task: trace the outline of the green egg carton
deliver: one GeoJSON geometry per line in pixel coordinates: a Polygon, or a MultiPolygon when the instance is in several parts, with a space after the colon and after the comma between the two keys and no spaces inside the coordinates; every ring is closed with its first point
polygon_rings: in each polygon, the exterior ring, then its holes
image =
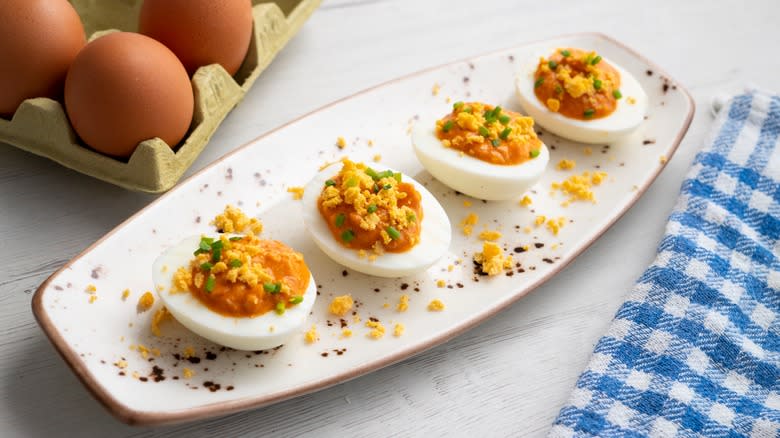
{"type": "MultiPolygon", "coordinates": [[[[61,103],[48,98],[35,98],[24,101],[10,120],[0,119],[0,141],[50,159],[79,172],[131,190],[152,193],[160,193],[172,188],[201,152],[226,116],[241,100],[262,72],[319,5],[320,0],[279,0],[272,2],[253,1],[253,35],[247,55],[238,72],[232,77],[219,65],[215,64],[199,68],[192,78],[195,103],[193,119],[188,135],[173,149],[158,137],[141,142],[130,158],[125,161],[103,155],[87,147],[81,142],[71,126],[61,103]]],[[[137,31],[137,23],[142,0],[70,0],[81,18],[90,40],[112,31],[137,31]]]]}

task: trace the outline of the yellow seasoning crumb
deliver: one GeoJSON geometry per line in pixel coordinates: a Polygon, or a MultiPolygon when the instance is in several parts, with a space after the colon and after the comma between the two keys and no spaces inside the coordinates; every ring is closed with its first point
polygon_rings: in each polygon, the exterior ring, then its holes
{"type": "Polygon", "coordinates": [[[275,332],[275,327],[274,325],[270,325],[268,329],[269,332],[271,333],[275,332]]]}
{"type": "Polygon", "coordinates": [[[592,155],[592,151],[593,152],[591,147],[584,147],[583,149],[583,153],[587,156],[588,156],[592,155]]]}
{"type": "Polygon", "coordinates": [[[157,348],[152,348],[151,351],[152,354],[157,357],[161,356],[161,353],[159,349],[157,348]]]}
{"type": "Polygon", "coordinates": [[[629,97],[628,96],[627,101],[629,104],[634,105],[636,103],[636,99],[633,97],[629,97]]]}
{"type": "Polygon", "coordinates": [[[341,333],[342,337],[347,338],[351,337],[353,333],[351,329],[347,328],[344,328],[341,333]]]}
{"type": "Polygon", "coordinates": [[[287,190],[288,193],[292,193],[294,201],[295,200],[301,200],[303,197],[304,193],[304,189],[303,187],[299,187],[295,186],[297,187],[288,187],[287,190]]]}
{"type": "Polygon", "coordinates": [[[319,339],[319,335],[317,331],[316,325],[312,325],[312,327],[305,333],[304,340],[306,344],[312,344],[318,341],[319,339]]]}
{"type": "Polygon", "coordinates": [[[350,295],[336,296],[331,302],[329,306],[329,312],[334,315],[339,316],[343,316],[347,314],[353,307],[354,301],[350,295]]]}
{"type": "Polygon", "coordinates": [[[408,308],[409,301],[409,297],[406,293],[399,298],[399,301],[396,308],[397,312],[405,312],[408,308]]]}
{"type": "Polygon", "coordinates": [[[137,312],[144,312],[150,309],[153,305],[155,300],[153,295],[150,291],[146,291],[139,299],[137,305],[137,312]]]}
{"type": "Polygon", "coordinates": [[[384,308],[388,308],[390,307],[389,303],[383,303],[382,307],[384,308]]]}
{"type": "Polygon", "coordinates": [[[194,347],[188,346],[184,349],[183,353],[183,357],[186,359],[192,357],[194,357],[195,353],[194,347]]]}
{"type": "Polygon", "coordinates": [[[163,306],[155,312],[151,320],[151,331],[155,337],[160,337],[161,335],[160,324],[165,321],[172,318],[172,316],[166,307],[163,306]]]}
{"type": "Polygon", "coordinates": [[[136,351],[137,351],[141,354],[142,358],[147,359],[150,351],[148,348],[143,345],[140,344],[136,346],[136,351]]]}
{"type": "Polygon", "coordinates": [[[128,298],[130,294],[130,290],[128,289],[126,289],[122,292],[122,296],[121,297],[123,301],[127,299],[128,298]]]}
{"type": "Polygon", "coordinates": [[[378,321],[368,320],[365,325],[371,329],[368,334],[369,338],[378,339],[382,338],[385,334],[386,330],[384,326],[378,321]]]}
{"type": "Polygon", "coordinates": [[[167,265],[163,265],[161,269],[162,274],[163,273],[167,273],[168,270],[168,266],[167,265]]]}
{"type": "Polygon", "coordinates": [[[472,234],[473,226],[477,224],[480,218],[474,213],[470,213],[461,223],[462,231],[464,235],[469,236],[472,234]]]}
{"type": "Polygon", "coordinates": [[[444,303],[438,299],[434,299],[428,304],[427,309],[429,311],[442,311],[446,308],[445,307],[444,303]]]}
{"type": "Polygon", "coordinates": [[[479,238],[480,239],[484,241],[495,241],[501,238],[502,236],[501,232],[489,230],[485,230],[481,232],[480,231],[479,238]]]}
{"type": "Polygon", "coordinates": [[[463,206],[467,208],[471,207],[472,206],[472,202],[468,201],[469,200],[464,200],[463,202],[463,206]]]}
{"type": "Polygon", "coordinates": [[[447,270],[448,272],[452,272],[454,269],[454,265],[451,264],[447,266],[447,270]]]}
{"type": "Polygon", "coordinates": [[[556,166],[558,170],[569,170],[575,168],[576,164],[575,160],[563,159],[558,162],[557,166],[556,166]]]}
{"type": "Polygon", "coordinates": [[[523,230],[525,232],[523,233],[530,234],[532,232],[532,228],[529,226],[525,226],[523,230]]]}
{"type": "Polygon", "coordinates": [[[95,295],[91,295],[89,298],[89,302],[90,304],[94,303],[97,299],[98,297],[95,295]]]}
{"type": "Polygon", "coordinates": [[[665,164],[667,161],[667,159],[665,155],[661,155],[659,158],[659,162],[662,164],[665,164]]]}
{"type": "Polygon", "coordinates": [[[433,85],[432,90],[432,94],[433,96],[437,96],[439,93],[440,89],[440,85],[437,83],[433,85]]]}
{"type": "Polygon", "coordinates": [[[393,335],[396,337],[399,337],[403,335],[405,328],[404,324],[398,323],[396,325],[395,323],[393,335]]]}
{"type": "Polygon", "coordinates": [[[526,207],[532,204],[532,200],[528,195],[524,195],[522,199],[520,200],[519,205],[526,207]]]}
{"type": "Polygon", "coordinates": [[[498,275],[505,269],[511,269],[513,260],[511,255],[509,256],[504,256],[502,249],[494,242],[487,241],[483,243],[483,251],[474,255],[474,261],[479,265],[481,265],[482,272],[492,276],[498,275]]]}
{"type": "Polygon", "coordinates": [[[191,379],[196,373],[192,370],[188,368],[184,367],[182,371],[182,375],[184,379],[191,379]]]}
{"type": "Polygon", "coordinates": [[[343,136],[339,136],[337,139],[336,144],[339,149],[344,149],[346,145],[346,141],[343,136]]]}
{"type": "Polygon", "coordinates": [[[96,292],[96,286],[92,284],[88,284],[84,291],[91,294],[96,292]]]}
{"type": "Polygon", "coordinates": [[[444,288],[446,285],[446,281],[442,279],[438,279],[436,283],[438,288],[444,288]]]}
{"type": "Polygon", "coordinates": [[[607,176],[607,172],[595,172],[597,173],[593,173],[591,177],[591,181],[593,185],[600,185],[604,180],[607,176]]]}
{"type": "Polygon", "coordinates": [[[353,321],[354,323],[358,323],[362,320],[361,319],[359,315],[354,315],[353,317],[353,321]]]}
{"type": "Polygon", "coordinates": [[[557,219],[551,219],[547,221],[547,227],[550,232],[554,235],[557,235],[559,231],[565,224],[565,219],[564,217],[560,217],[557,219]]]}
{"type": "Polygon", "coordinates": [[[138,371],[133,371],[131,375],[133,379],[139,379],[140,377],[140,373],[139,375],[138,371]]]}
{"type": "Polygon", "coordinates": [[[543,215],[538,215],[535,219],[534,224],[537,226],[541,225],[546,221],[546,217],[543,215]]]}
{"type": "Polygon", "coordinates": [[[380,154],[377,154],[373,156],[373,160],[374,162],[378,162],[381,161],[382,157],[380,154]]]}
{"type": "Polygon", "coordinates": [[[165,286],[161,285],[157,285],[155,289],[157,292],[161,292],[165,290],[165,286]]]}
{"type": "Polygon", "coordinates": [[[123,369],[127,368],[128,364],[129,363],[125,360],[121,360],[117,362],[114,365],[121,369],[123,369]]]}
{"type": "Polygon", "coordinates": [[[371,139],[370,138],[367,142],[368,146],[370,147],[374,145],[374,141],[371,139]]]}

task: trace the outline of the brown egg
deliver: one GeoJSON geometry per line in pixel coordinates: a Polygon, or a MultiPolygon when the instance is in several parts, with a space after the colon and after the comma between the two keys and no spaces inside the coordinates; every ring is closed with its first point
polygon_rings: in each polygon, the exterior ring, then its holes
{"type": "Polygon", "coordinates": [[[4,0],[0,9],[0,117],[10,117],[24,100],[29,98],[46,97],[57,99],[61,97],[64,80],[70,64],[86,43],[83,26],[77,13],[67,0],[4,0]]]}
{"type": "Polygon", "coordinates": [[[88,44],[75,59],[67,76],[65,87],[65,106],[73,128],[85,143],[100,152],[117,157],[129,157],[139,143],[158,136],[172,147],[180,142],[189,128],[193,114],[194,100],[191,84],[185,69],[173,53],[162,44],[148,37],[136,33],[115,32],[97,39],[88,44]]]}
{"type": "Polygon", "coordinates": [[[140,12],[139,32],[149,36],[163,43],[177,55],[189,73],[193,75],[199,67],[215,63],[220,63],[231,76],[235,74],[244,60],[251,40],[253,19],[251,0],[145,0],[140,12]]]}

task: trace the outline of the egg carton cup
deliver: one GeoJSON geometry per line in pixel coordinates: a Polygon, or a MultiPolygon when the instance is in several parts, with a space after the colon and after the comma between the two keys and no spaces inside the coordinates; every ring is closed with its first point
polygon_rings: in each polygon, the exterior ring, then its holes
{"type": "MultiPolygon", "coordinates": [[[[100,154],[81,143],[70,123],[61,102],[47,98],[25,99],[10,120],[0,119],[0,141],[50,159],[76,171],[131,190],[152,193],[161,193],[173,187],[202,151],[227,114],[239,103],[261,73],[319,5],[320,0],[279,0],[270,3],[253,0],[253,34],[246,58],[233,78],[218,63],[199,68],[191,79],[195,104],[193,119],[188,135],[173,149],[159,138],[142,141],[127,161],[100,154]]],[[[91,40],[114,31],[135,31],[142,0],[71,0],[81,18],[91,40]]]]}

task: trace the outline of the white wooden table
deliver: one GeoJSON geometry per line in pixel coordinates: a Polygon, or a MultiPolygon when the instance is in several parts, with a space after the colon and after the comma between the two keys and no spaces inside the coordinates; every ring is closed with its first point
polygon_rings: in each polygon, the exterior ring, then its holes
{"type": "Polygon", "coordinates": [[[35,323],[30,308],[31,293],[50,273],[151,200],[152,196],[127,192],[13,148],[0,144],[0,232],[3,264],[0,295],[0,436],[145,436],[150,435],[200,437],[247,435],[314,436],[521,436],[540,436],[546,433],[588,359],[592,347],[605,330],[628,288],[652,260],[684,174],[711,126],[710,101],[716,94],[738,91],[749,84],[777,90],[780,1],[654,1],[596,0],[592,1],[466,0],[327,0],[260,79],[244,102],[228,117],[190,173],[270,129],[329,102],[397,76],[464,57],[562,33],[600,30],[624,42],[663,67],[692,93],[699,109],[686,139],[661,176],[630,212],[565,271],[498,316],[448,343],[396,365],[326,390],[269,407],[214,420],[156,429],[131,428],[116,421],[86,392],[55,352],[35,323]]]}

